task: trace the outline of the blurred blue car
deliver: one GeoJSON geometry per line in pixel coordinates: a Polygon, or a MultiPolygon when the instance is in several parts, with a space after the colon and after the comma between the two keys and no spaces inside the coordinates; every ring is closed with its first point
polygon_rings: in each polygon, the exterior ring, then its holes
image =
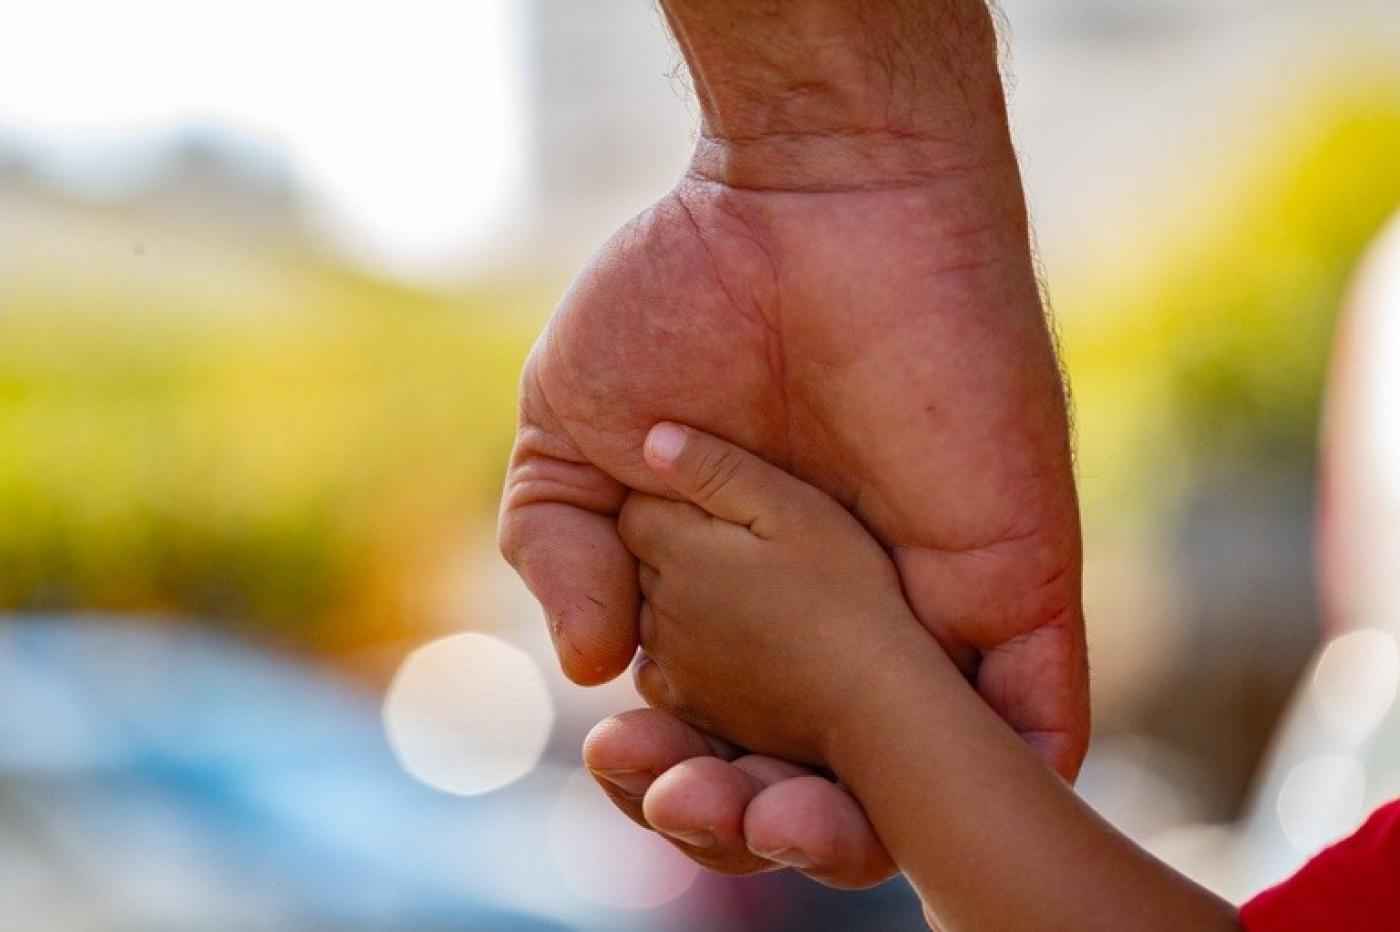
{"type": "Polygon", "coordinates": [[[193,626],[125,618],[0,617],[0,915],[0,929],[265,930],[292,929],[880,929],[921,927],[917,902],[901,882],[861,895],[835,893],[790,874],[738,881],[703,875],[684,896],[655,910],[631,911],[591,904],[570,889],[550,855],[550,817],[561,787],[577,764],[547,761],[511,786],[477,798],[451,797],[416,782],[403,771],[388,748],[375,697],[331,675],[193,626]]]}

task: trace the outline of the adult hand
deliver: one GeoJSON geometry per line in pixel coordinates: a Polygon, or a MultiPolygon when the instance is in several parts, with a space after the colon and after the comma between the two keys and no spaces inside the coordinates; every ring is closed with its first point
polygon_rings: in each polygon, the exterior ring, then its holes
{"type": "MultiPolygon", "coordinates": [[[[1080,538],[1062,385],[1032,266],[1020,180],[1006,125],[993,28],[981,0],[804,1],[772,7],[735,0],[671,0],[664,5],[695,77],[705,123],[691,170],[670,194],[622,229],[580,274],[529,359],[521,386],[519,433],[508,476],[500,529],[501,549],[544,605],[564,672],[581,684],[601,683],[625,670],[636,650],[637,566],[617,536],[616,515],[628,488],[673,495],[642,462],[643,437],[658,420],[685,422],[739,444],[838,497],[890,548],[913,610],[975,683],[982,697],[1067,779],[1076,775],[1089,730],[1080,588],[1080,538]]],[[[835,885],[869,884],[891,869],[856,804],[838,787],[770,760],[738,757],[661,712],[645,711],[607,721],[590,738],[585,758],[619,805],[713,868],[739,873],[770,867],[775,852],[835,885]]]]}

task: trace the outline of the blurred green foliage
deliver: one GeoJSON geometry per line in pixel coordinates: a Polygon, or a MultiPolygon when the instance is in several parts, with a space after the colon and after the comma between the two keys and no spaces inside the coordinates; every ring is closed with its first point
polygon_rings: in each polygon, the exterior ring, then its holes
{"type": "MultiPolygon", "coordinates": [[[[256,262],[186,264],[151,253],[124,263],[53,265],[6,277],[0,302],[0,607],[142,609],[233,620],[285,642],[328,647],[401,634],[421,621],[414,596],[446,554],[489,530],[512,436],[516,374],[555,296],[554,283],[477,288],[467,293],[436,294],[376,281],[298,249],[256,247],[256,262]]],[[[1400,202],[1400,80],[1291,99],[1287,119],[1233,150],[1233,181],[1177,203],[1175,221],[1150,230],[1116,231],[1091,268],[1059,288],[1067,359],[1075,388],[1084,503],[1090,525],[1168,505],[1204,473],[1223,468],[1298,474],[1309,471],[1331,334],[1349,277],[1363,248],[1400,202]]]]}
{"type": "Polygon", "coordinates": [[[1283,110],[1242,144],[1234,140],[1227,165],[1203,167],[1196,178],[1229,178],[1162,208],[1163,228],[1117,235],[1117,245],[1096,256],[1097,267],[1058,297],[1069,308],[1063,336],[1074,389],[1086,515],[1090,521],[1117,521],[1125,512],[1174,508],[1183,492],[1199,481],[1309,481],[1314,468],[1317,431],[1335,323],[1345,303],[1347,285],[1367,245],[1400,207],[1400,78],[1392,75],[1342,87],[1279,96],[1283,110]]]}
{"type": "Polygon", "coordinates": [[[49,276],[8,288],[0,318],[0,602],[7,607],[139,609],[237,619],[283,641],[334,646],[413,625],[398,594],[431,550],[451,547],[490,520],[513,433],[515,384],[521,363],[549,305],[549,297],[516,286],[445,296],[384,284],[302,256],[289,268],[272,268],[256,295],[236,279],[209,281],[207,290],[163,295],[122,276],[49,276]]]}

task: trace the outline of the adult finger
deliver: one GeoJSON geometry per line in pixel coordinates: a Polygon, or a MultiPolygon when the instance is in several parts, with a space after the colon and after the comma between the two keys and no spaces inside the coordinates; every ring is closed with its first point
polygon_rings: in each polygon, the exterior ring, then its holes
{"type": "Polygon", "coordinates": [[[840,889],[863,889],[887,880],[897,870],[855,799],[841,787],[797,764],[752,754],[728,764],[713,758],[696,758],[677,765],[657,779],[646,794],[644,810],[649,825],[676,841],[681,849],[700,864],[727,873],[749,873],[777,866],[795,868],[818,882],[840,889]],[[748,780],[740,780],[732,771],[742,772],[748,780]]]}
{"type": "Polygon", "coordinates": [[[687,535],[704,530],[713,522],[702,510],[687,502],[679,502],[642,493],[632,493],[624,503],[617,519],[618,533],[628,550],[642,562],[654,566],[666,564],[668,556],[684,549],[687,535]]]}
{"type": "Polygon", "coordinates": [[[976,686],[980,696],[1007,722],[1047,764],[1071,784],[1077,776],[1087,750],[1090,721],[1087,662],[1082,625],[1073,623],[1068,615],[1064,619],[1039,627],[1013,640],[986,650],[979,665],[976,686]]]}
{"type": "Polygon", "coordinates": [[[702,866],[726,874],[745,875],[783,867],[753,852],[744,832],[745,812],[754,799],[773,783],[811,773],[806,767],[758,755],[749,755],[727,762],[720,757],[703,756],[687,759],[663,773],[648,789],[643,806],[648,825],[675,843],[678,848],[702,866]]]}
{"type": "Polygon", "coordinates": [[[843,787],[817,775],[799,775],[773,782],[754,797],[745,812],[744,831],[748,848],[758,857],[794,868],[826,885],[842,889],[863,889],[884,882],[898,870],[857,801],[843,787]]]}
{"type": "Polygon", "coordinates": [[[642,813],[642,799],[657,777],[681,761],[703,756],[725,759],[734,756],[734,749],[726,743],[710,737],[670,715],[654,709],[636,709],[616,715],[602,721],[591,730],[583,743],[583,762],[615,804],[638,824],[647,825],[642,813]]]}
{"type": "Polygon", "coordinates": [[[741,831],[745,808],[766,783],[747,769],[728,763],[736,749],[658,710],[638,709],[605,719],[591,731],[584,743],[584,762],[612,802],[639,825],[652,829],[644,813],[644,799],[649,799],[666,837],[701,866],[726,874],[744,875],[772,869],[776,866],[750,853],[741,831]]]}
{"type": "Polygon", "coordinates": [[[663,773],[654,781],[644,797],[643,812],[649,826],[672,842],[695,861],[710,869],[729,874],[744,875],[772,869],[776,865],[750,852],[744,836],[744,811],[764,785],[759,779],[730,763],[715,757],[701,756],[682,761],[663,773]]]}
{"type": "Polygon", "coordinates": [[[575,683],[592,686],[612,679],[626,669],[636,649],[636,623],[639,600],[636,577],[636,562],[618,536],[615,517],[556,501],[516,502],[508,496],[502,511],[499,534],[500,549],[544,609],[562,670],[575,683]]]}
{"type": "Polygon", "coordinates": [[[658,710],[640,709],[614,716],[595,727],[584,743],[584,761],[614,804],[633,820],[650,829],[643,807],[688,856],[710,869],[730,874],[746,874],[773,869],[774,863],[754,851],[810,851],[813,866],[803,871],[824,884],[842,888],[860,888],[879,883],[894,870],[857,802],[837,785],[811,775],[807,768],[757,754],[728,761],[735,749],[658,710]],[[705,830],[713,830],[714,844],[702,848],[681,839],[696,840],[705,830]],[[745,837],[737,839],[731,828],[742,819],[745,837]],[[700,760],[708,763],[675,769],[679,763],[700,760]]]}

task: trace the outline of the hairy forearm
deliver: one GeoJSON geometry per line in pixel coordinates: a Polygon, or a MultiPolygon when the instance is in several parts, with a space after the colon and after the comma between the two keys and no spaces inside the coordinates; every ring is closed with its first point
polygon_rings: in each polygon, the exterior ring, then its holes
{"type": "Polygon", "coordinates": [[[1101,820],[1029,752],[1022,742],[981,703],[948,662],[932,662],[927,655],[939,649],[926,637],[927,645],[912,641],[875,659],[886,666],[878,681],[896,686],[860,690],[848,717],[832,731],[828,761],[865,807],[886,846],[927,904],[930,917],[944,928],[1131,929],[1234,929],[1233,908],[1157,861],[1101,820]]]}
{"type": "Polygon", "coordinates": [[[662,5],[692,74],[703,117],[699,169],[736,183],[759,185],[775,173],[799,188],[863,174],[876,182],[915,179],[922,173],[1000,160],[1010,152],[993,20],[983,0],[662,0],[662,5]]]}

